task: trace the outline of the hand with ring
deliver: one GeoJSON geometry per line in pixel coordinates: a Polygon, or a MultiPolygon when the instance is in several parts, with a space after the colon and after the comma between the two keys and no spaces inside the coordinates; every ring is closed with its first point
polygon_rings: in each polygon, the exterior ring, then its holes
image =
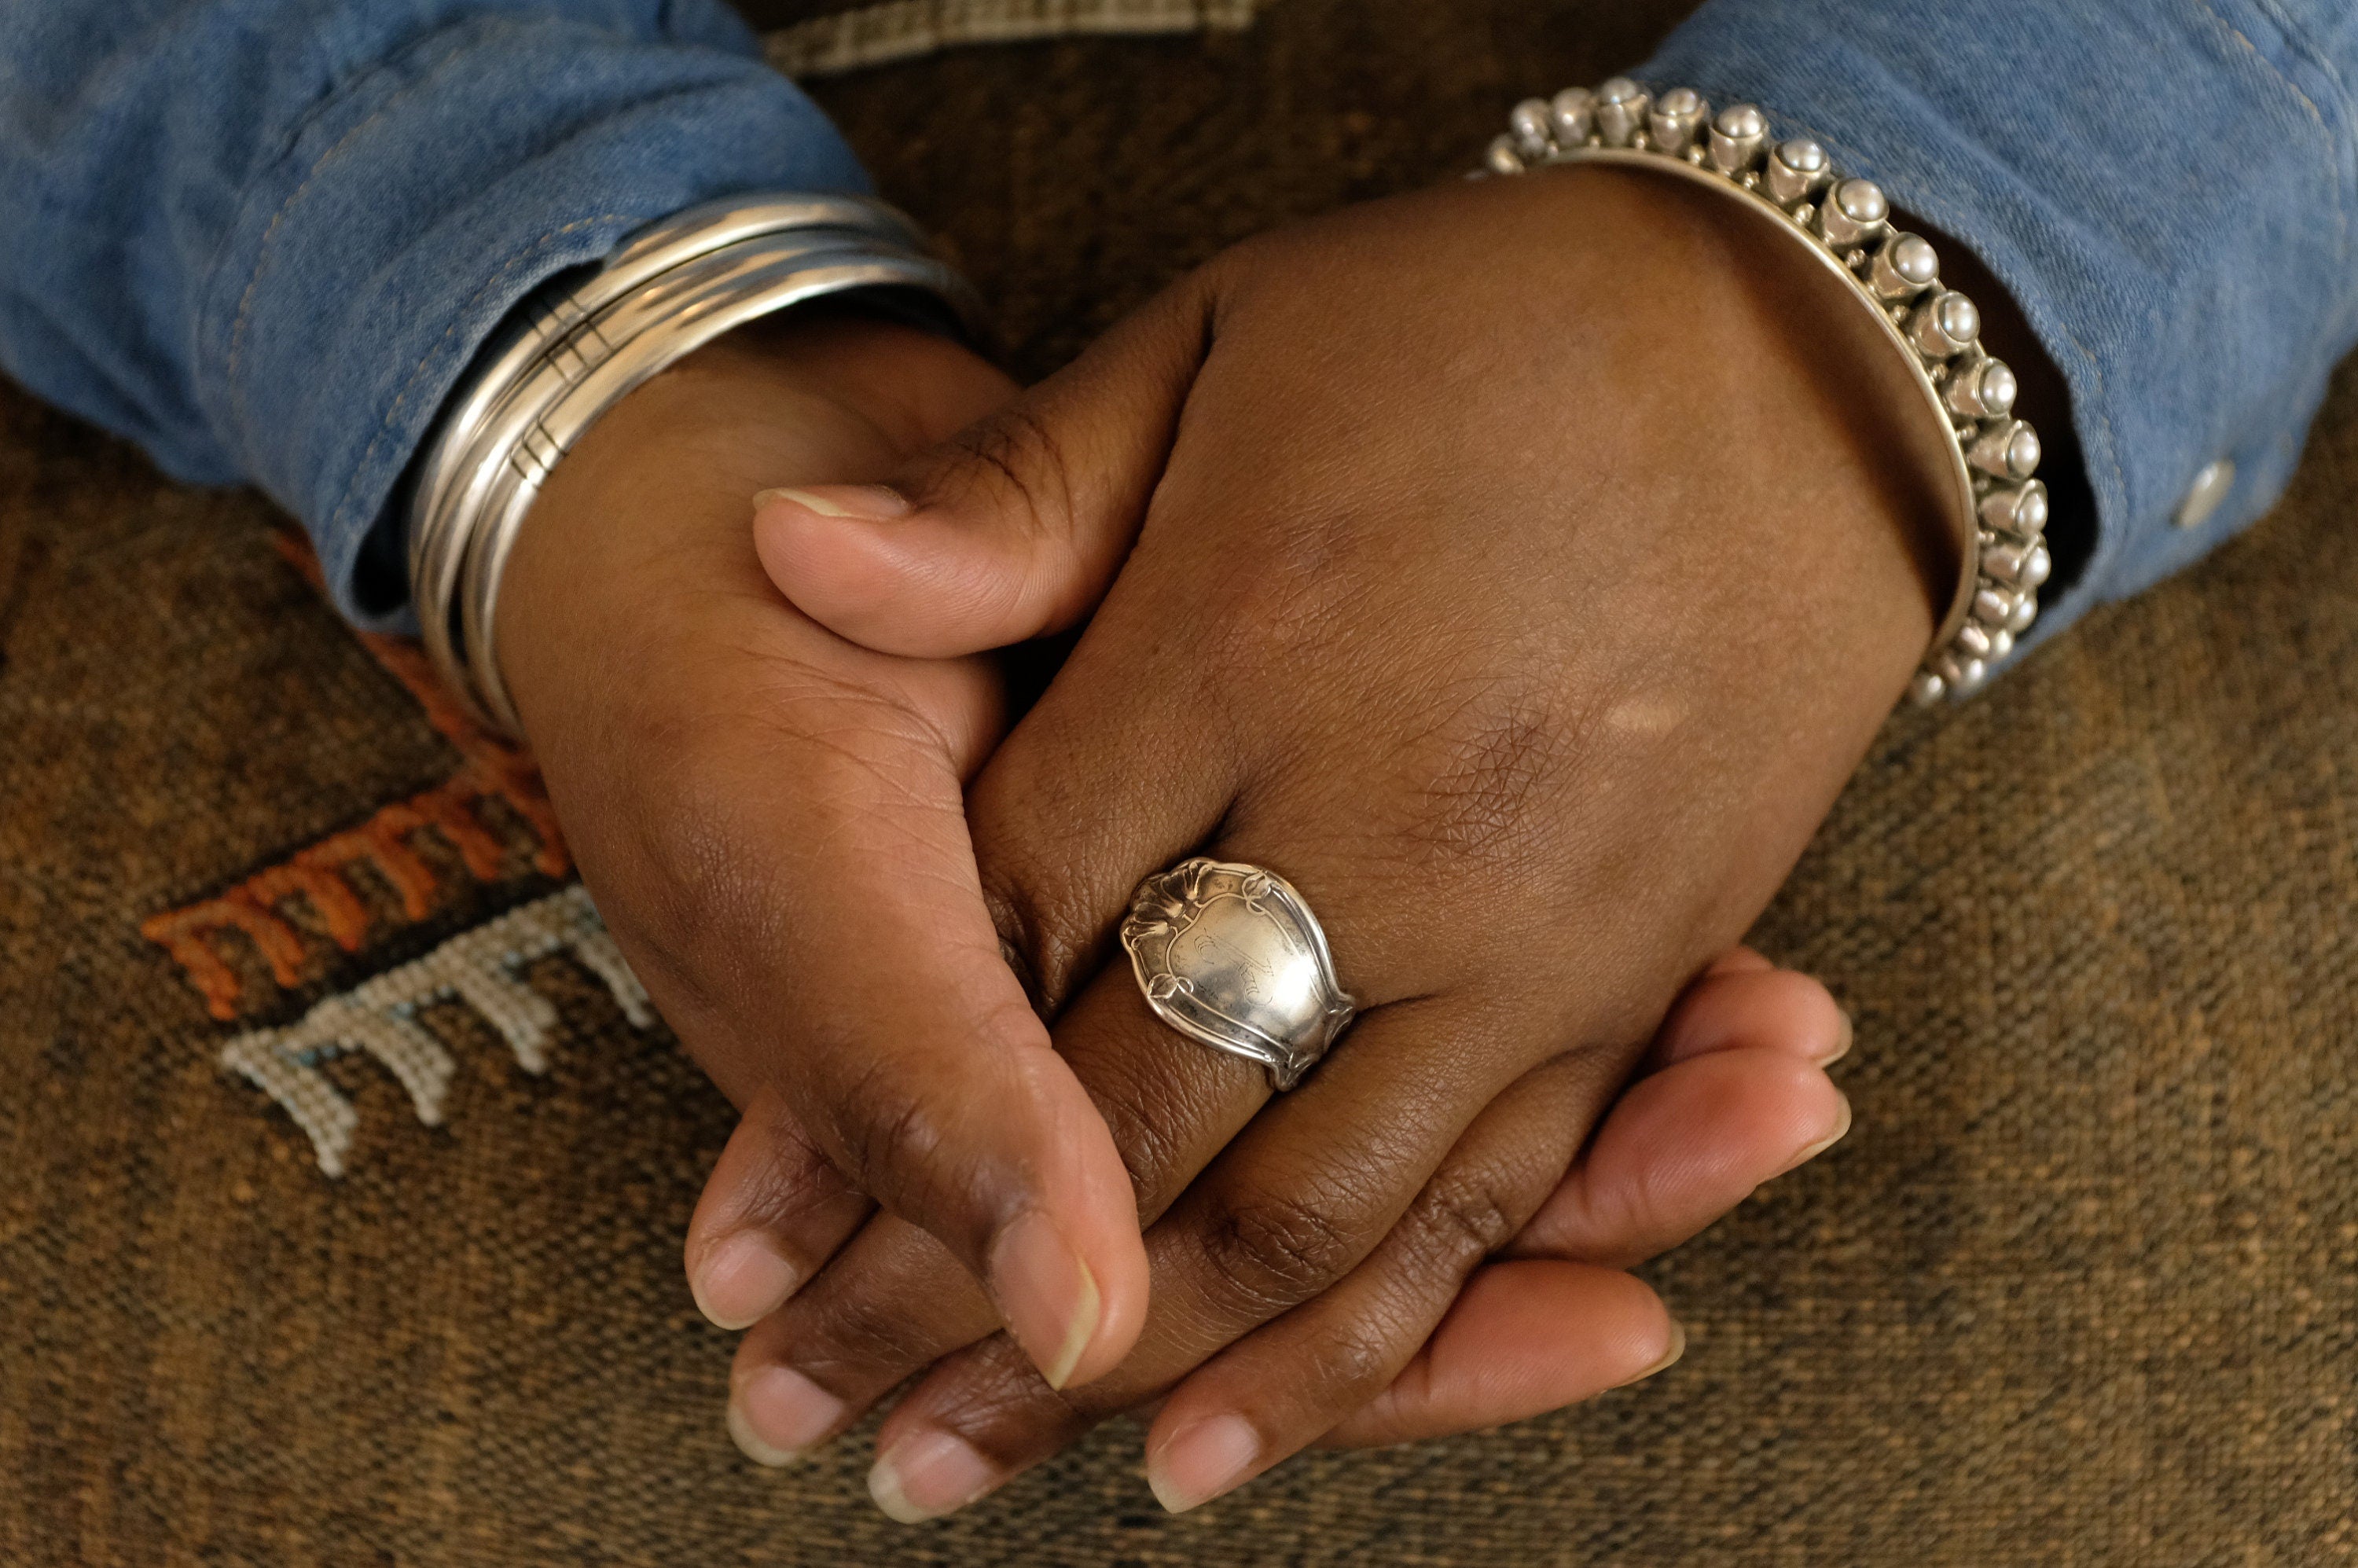
{"type": "MultiPolygon", "coordinates": [[[[954,1504],[1046,1456],[1107,1415],[1159,1400],[1148,1464],[1167,1500],[1199,1502],[1334,1431],[1401,1378],[1479,1268],[1536,1214],[1625,1084],[1676,992],[1758,916],[1907,684],[1934,619],[1913,519],[1937,515],[1939,470],[1846,385],[1880,350],[1827,334],[1821,280],[1708,196],[1619,172],[1584,170],[1387,200],[1245,244],[1181,284],[1033,394],[876,487],[773,497],[756,520],[763,562],[801,611],[859,643],[909,657],[953,656],[1090,622],[1051,687],[976,778],[967,804],[983,887],[1000,930],[1137,1180],[1153,1289],[1138,1346],[1104,1378],[1057,1391],[997,1338],[946,1357],[892,1414],[880,1441],[879,1489],[919,1513],[954,1504]],[[1163,1023],[1114,946],[1140,881],[1194,856],[1275,871],[1313,906],[1358,1019],[1295,1090],[1274,1100],[1263,1071],[1163,1023]]],[[[870,1399],[943,1347],[925,1320],[943,1275],[922,1238],[877,1219],[749,1342],[840,1400],[870,1399]]]]}
{"type": "MultiPolygon", "coordinates": [[[[1002,733],[1001,684],[988,661],[887,658],[835,638],[782,602],[764,578],[745,524],[747,493],[761,486],[887,473],[911,451],[1005,402],[1013,389],[972,354],[929,333],[829,312],[734,333],[626,399],[558,469],[522,539],[502,613],[516,631],[508,667],[574,848],[608,920],[689,1052],[745,1113],[689,1242],[698,1301],[716,1321],[741,1326],[767,1315],[871,1216],[876,1197],[927,1237],[975,1235],[974,1220],[1025,1211],[1028,1194],[1110,1219],[1105,1234],[1138,1248],[1136,1212],[1120,1155],[1076,1078],[1077,1119],[1041,1086],[1045,1067],[1063,1068],[1002,957],[977,876],[958,791],[1002,733]],[[1029,1072],[1007,1073],[982,1044],[996,1022],[1008,1051],[1035,1053],[1029,1072]],[[893,1128],[943,1131],[924,1148],[896,1147],[893,1128]],[[1090,1179],[1091,1150],[1102,1151],[1111,1179],[1090,1179]]],[[[1618,1212],[1613,1193],[1643,1185],[1646,1236],[1704,1222],[1782,1166],[1840,1103],[1812,1061],[1831,1048],[1839,1017],[1823,991],[1798,976],[1738,974],[1713,980],[1681,1014],[1678,1052],[1696,1057],[1631,1098],[1617,1154],[1581,1185],[1586,1212],[1618,1212]],[[1664,1130],[1718,1129],[1704,1154],[1664,1130]]],[[[1415,1405],[1390,1417],[1484,1423],[1519,1413],[1502,1373],[1541,1359],[1555,1380],[1619,1381],[1660,1344],[1628,1335],[1565,1362],[1563,1331],[1532,1315],[1544,1302],[1570,1309],[1558,1276],[1524,1273],[1514,1289],[1487,1291],[1473,1321],[1526,1325],[1520,1339],[1480,1333],[1438,1360],[1415,1405]]],[[[1056,1323],[1049,1292],[1016,1303],[969,1281],[964,1256],[932,1253],[974,1324],[952,1349],[1017,1320],[1056,1323]]],[[[1621,1244],[1592,1227],[1588,1256],[1621,1244]]],[[[1121,1328],[1118,1301],[1099,1319],[1121,1328]]]]}

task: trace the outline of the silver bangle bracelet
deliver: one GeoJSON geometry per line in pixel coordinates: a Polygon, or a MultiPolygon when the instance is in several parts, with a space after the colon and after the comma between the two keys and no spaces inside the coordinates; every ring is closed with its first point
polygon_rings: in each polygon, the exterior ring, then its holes
{"type": "Polygon", "coordinates": [[[1941,285],[1938,254],[1926,240],[1893,228],[1888,199],[1872,181],[1845,178],[1813,140],[1776,140],[1762,111],[1746,104],[1714,114],[1699,93],[1681,88],[1655,96],[1628,79],[1615,79],[1594,92],[1578,88],[1515,107],[1510,132],[1492,142],[1484,173],[1510,176],[1549,165],[1587,162],[1626,165],[1674,174],[1732,196],[1769,216],[1843,280],[1900,351],[1931,413],[1949,432],[1958,506],[1953,520],[1961,560],[1960,584],[1909,694],[1920,705],[1974,693],[2038,617],[2038,591],[2053,568],[2043,535],[2050,514],[2046,488],[2034,477],[2042,455],[2039,436],[2013,412],[2018,385],[2014,372],[1981,347],[1979,311],[1966,296],[1941,285]]]}
{"type": "Polygon", "coordinates": [[[516,313],[469,385],[451,400],[419,459],[407,512],[409,579],[426,646],[438,669],[479,719],[515,734],[522,729],[500,667],[493,637],[501,583],[514,539],[549,472],[594,422],[629,393],[723,333],[762,317],[845,291],[883,289],[911,293],[938,304],[943,325],[976,334],[982,319],[978,297],[954,271],[927,254],[909,222],[882,204],[853,198],[794,196],[734,199],[696,207],[640,233],[585,279],[557,288],[516,313]]]}

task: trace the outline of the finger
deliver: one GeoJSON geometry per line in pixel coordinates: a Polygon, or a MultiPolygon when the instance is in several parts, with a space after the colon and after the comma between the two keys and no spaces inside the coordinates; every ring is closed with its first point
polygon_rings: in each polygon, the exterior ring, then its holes
{"type": "Polygon", "coordinates": [[[842,1010],[827,1020],[838,1046],[796,1076],[791,1095],[798,1118],[839,1171],[887,1208],[934,1235],[990,1289],[1003,1320],[1053,1387],[1097,1377],[1127,1353],[1144,1314],[1147,1271],[1128,1178],[1119,1150],[1003,959],[968,860],[893,878],[894,892],[830,916],[835,936],[818,960],[838,959],[842,1010]],[[877,954],[908,954],[912,961],[885,970],[874,963],[877,954]]]}
{"type": "MultiPolygon", "coordinates": [[[[815,1279],[749,1333],[739,1346],[731,1383],[731,1427],[749,1454],[772,1465],[807,1453],[854,1423],[878,1400],[914,1373],[996,1331],[998,1317],[944,1248],[929,1235],[887,1214],[875,1217],[815,1279]]],[[[1087,1086],[1130,1168],[1140,1216],[1150,1225],[1270,1097],[1260,1068],[1184,1039],[1145,1011],[1127,966],[1104,971],[1066,1012],[1057,1030],[1074,1072],[1087,1086]]]]}
{"type": "Polygon", "coordinates": [[[723,1330],[741,1330],[770,1315],[835,1253],[873,1209],[866,1195],[852,1187],[810,1142],[778,1095],[764,1091],[749,1105],[708,1180],[688,1227],[685,1255],[692,1292],[702,1314],[723,1330]]]}
{"type": "Polygon", "coordinates": [[[1641,1282],[1617,1270],[1552,1260],[1492,1262],[1475,1271],[1430,1339],[1382,1393],[1320,1439],[1319,1446],[1373,1447],[1424,1440],[1509,1423],[1585,1401],[1602,1392],[1654,1376],[1675,1363],[1685,1351],[1685,1333],[1641,1282]]]}
{"type": "MultiPolygon", "coordinates": [[[[772,1462],[808,1451],[839,1433],[912,1374],[990,1334],[997,1325],[987,1301],[965,1281],[947,1254],[921,1231],[880,1216],[830,1268],[741,1344],[733,1384],[740,1413],[731,1423],[753,1434],[772,1462]]],[[[1227,1087],[1196,1069],[1218,1072],[1229,1064],[1181,1040],[1137,1007],[1124,970],[1094,984],[1064,1022],[1077,1071],[1110,1123],[1136,1177],[1141,1215],[1151,1225],[1258,1098],[1258,1080],[1248,1072],[1242,1096],[1224,1112],[1215,1108],[1227,1087]],[[1192,1120],[1200,1131],[1194,1146],[1177,1147],[1174,1124],[1192,1120]]],[[[1703,1225],[1777,1172],[1791,1153],[1779,1129],[1808,1120],[1820,1108],[1808,1098],[1795,1104],[1793,1079],[1771,1059],[1732,1082],[1718,1073],[1671,1075],[1660,1093],[1671,1102],[1648,1115],[1661,1126],[1608,1139],[1604,1186],[1642,1185],[1649,1173],[1617,1151],[1648,1152],[1681,1173],[1650,1203],[1644,1195],[1587,1205],[1592,1238],[1600,1207],[1643,1224],[1609,1238],[1609,1252],[1631,1252],[1667,1229],[1703,1225]],[[1757,1177],[1720,1180],[1693,1151],[1750,1146],[1757,1177]]],[[[1721,960],[1674,1011],[1657,1051],[1680,1026],[1698,1033],[1693,1051],[1747,1048],[1807,1056],[1823,1034],[1813,1013],[1798,1012],[1812,1027],[1794,1033],[1785,1013],[1754,1005],[1754,977],[1777,979],[1771,1000],[1805,977],[1775,974],[1758,957],[1740,948],[1721,960]]]]}
{"type": "MultiPolygon", "coordinates": [[[[1663,1033],[1683,1023],[1725,1054],[1693,1069],[1658,1070],[1646,1093],[1626,1092],[1565,1185],[1586,1208],[1590,1251],[1566,1254],[1629,1262],[1658,1254],[1709,1223],[1756,1185],[1801,1160],[1792,1139],[1827,1140],[1842,1109],[1822,1076],[1798,1070],[1797,1051],[1814,1051],[1776,1004],[1792,999],[1790,986],[1761,990],[1760,981],[1793,980],[1823,998],[1812,982],[1747,963],[1720,963],[1690,994],[1663,1033]]],[[[1683,1336],[1665,1347],[1650,1292],[1615,1270],[1544,1262],[1491,1264],[1476,1272],[1423,1348],[1325,1441],[1390,1442],[1501,1424],[1562,1407],[1660,1369],[1676,1357],[1683,1336]]],[[[1244,1431],[1279,1434],[1262,1440],[1272,1461],[1332,1416],[1345,1392],[1319,1397],[1311,1386],[1319,1368],[1354,1365],[1318,1347],[1348,1343],[1401,1309],[1382,1300],[1385,1273],[1375,1259],[1334,1292],[1251,1337],[1193,1376],[1169,1401],[1178,1413],[1156,1432],[1217,1416],[1221,1382],[1249,1391],[1249,1426],[1213,1426],[1184,1444],[1174,1437],[1163,1489],[1174,1497],[1215,1495],[1210,1485],[1244,1431]]],[[[1379,1354],[1357,1357],[1362,1387],[1390,1363],[1379,1354]]],[[[1456,1204],[1465,1206],[1466,1165],[1458,1164],[1456,1204]]]]}
{"type": "MultiPolygon", "coordinates": [[[[1100,1421],[1160,1395],[1239,1336],[1325,1292],[1359,1265],[1401,1219],[1462,1130],[1502,1087],[1483,1082],[1469,1065],[1496,1051],[1499,1024],[1472,1006],[1439,998],[1385,1008],[1365,1016],[1331,1060],[1294,1092],[1263,1109],[1148,1234],[1154,1285],[1149,1324],[1131,1357],[1090,1389],[1054,1392],[1010,1358],[1006,1342],[993,1338],[943,1361],[898,1407],[881,1432],[871,1491],[888,1514],[905,1520],[936,1517],[1059,1451],[1100,1421]]],[[[1538,1205],[1571,1157],[1585,1119],[1568,1112],[1548,1119],[1547,1142],[1533,1149],[1524,1213],[1538,1205]]],[[[1503,1246],[1520,1224],[1520,1214],[1499,1208],[1482,1218],[1488,1246],[1503,1246]]],[[[1588,1065],[1572,1061],[1559,1075],[1583,1100],[1595,1092],[1588,1065]]],[[[1464,1226],[1435,1225],[1435,1238],[1463,1248],[1476,1238],[1464,1226]]]]}
{"type": "Polygon", "coordinates": [[[1777,1049],[1823,1067],[1846,1055],[1854,1038],[1850,1018],[1818,980],[1799,972],[1765,968],[1714,968],[1683,992],[1665,1021],[1648,1056],[1649,1065],[1663,1065],[1725,1050],[1753,1047],[1777,1049]]]}
{"type": "Polygon", "coordinates": [[[908,732],[909,721],[871,698],[828,699],[823,678],[782,669],[775,701],[673,764],[664,815],[641,831],[664,836],[652,862],[669,868],[654,892],[617,903],[622,937],[685,1038],[701,1038],[713,1060],[744,1065],[750,1080],[726,1087],[744,1104],[767,1088],[807,1141],[849,1185],[938,1238],[962,1266],[988,1283],[1001,1318],[1055,1382],[1093,1377],[1125,1353],[1143,1315],[1147,1268],[1120,1153],[1007,966],[978,881],[953,748],[908,732]],[[824,918],[813,918],[808,889],[829,890],[824,918]],[[670,921],[651,932],[640,920],[649,914],[670,921]]]}
{"type": "Polygon", "coordinates": [[[1103,595],[1145,515],[1207,338],[1209,293],[1198,279],[1188,279],[1116,327],[1073,364],[1014,404],[909,463],[889,486],[836,486],[771,491],[760,498],[755,542],[771,579],[805,613],[849,639],[883,652],[923,657],[956,656],[1022,642],[1075,624],[1103,595]]]}
{"type": "MultiPolygon", "coordinates": [[[[1310,1444],[1377,1398],[1402,1374],[1446,1314],[1471,1272],[1519,1229],[1549,1191],[1577,1143],[1588,1089],[1576,1061],[1563,1057],[1529,1074],[1485,1108],[1450,1150],[1410,1208],[1370,1254],[1331,1288],[1236,1340],[1185,1377],[1153,1422],[1145,1442],[1148,1479],[1166,1509],[1179,1513],[1225,1493],[1310,1444]]],[[[1672,1330],[1658,1302],[1632,1279],[1605,1325],[1606,1340],[1630,1319],[1639,1319],[1647,1364],[1659,1357],[1672,1330]]],[[[1141,1354],[1153,1354],[1159,1342],[1151,1328],[1141,1354]]],[[[1581,1322],[1566,1331],[1588,1335],[1595,1327],[1581,1322]]]]}
{"type": "MultiPolygon", "coordinates": [[[[1562,1188],[1546,1223],[1528,1227],[1514,1250],[1628,1263],[1660,1253],[1707,1226],[1761,1183],[1800,1163],[1839,1135],[1847,1113],[1819,1080],[1793,1066],[1837,1055],[1848,1028],[1827,1029],[1833,1000],[1812,979],[1774,969],[1741,948],[1717,963],[1682,1000],[1657,1039],[1652,1060],[1668,1063],[1624,1095],[1562,1188]]],[[[1538,1259],[1488,1263],[1474,1275],[1428,1344],[1385,1391],[1321,1440],[1329,1445],[1373,1445],[1444,1435],[1522,1420],[1660,1370],[1683,1349],[1682,1335],[1660,1362],[1640,1361],[1646,1341],[1600,1333],[1600,1325],[1628,1311],[1628,1277],[1594,1265],[1538,1259]]]]}
{"type": "MultiPolygon", "coordinates": [[[[585,438],[535,503],[569,524],[525,528],[516,558],[538,590],[502,604],[534,630],[502,645],[545,654],[509,671],[580,863],[623,947],[682,1038],[740,1106],[769,1091],[844,1181],[941,1237],[962,1265],[990,1282],[1001,1316],[1056,1380],[1089,1377],[1125,1350],[1143,1313],[1144,1254],[1119,1152],[1007,968],[979,883],[963,810],[963,766],[995,737],[1001,709],[987,671],[974,662],[896,660],[853,647],[779,603],[760,569],[739,499],[831,453],[824,472],[876,472],[897,454],[884,427],[786,376],[774,403],[763,378],[718,372],[734,396],[713,402],[697,368],[682,367],[585,438]],[[619,640],[558,635],[583,594],[633,634],[619,640]],[[797,442],[804,426],[831,427],[828,440],[797,442]]],[[[921,426],[978,388],[913,413],[921,426]]],[[[911,354],[941,340],[901,339],[911,354]]]]}
{"type": "Polygon", "coordinates": [[[730,1373],[728,1425],[742,1452],[758,1463],[776,1467],[803,1459],[843,1433],[908,1377],[940,1357],[998,1332],[998,1317],[988,1297],[932,1236],[889,1215],[878,1215],[854,1236],[814,1281],[748,1331],[737,1347],[730,1373]]]}
{"type": "MultiPolygon", "coordinates": [[[[1313,1440],[1374,1398],[1413,1356],[1472,1267],[1512,1236],[1573,1155],[1594,1087],[1585,1063],[1566,1057],[1536,1071],[1490,1103],[1433,1158],[1400,1157],[1412,1170],[1435,1171],[1370,1228],[1353,1204],[1383,1201],[1388,1183],[1354,1195],[1350,1184],[1284,1179],[1265,1187],[1233,1150],[1148,1235],[1156,1270],[1153,1314],[1134,1356],[1094,1388],[1060,1396],[1040,1387],[1003,1339],[995,1337],[944,1362],[903,1400],[882,1428],[870,1490],[894,1519],[919,1520],[961,1507],[1061,1449],[1104,1418],[1177,1390],[1155,1423],[1164,1436],[1215,1413],[1216,1397],[1182,1404],[1213,1367],[1227,1366],[1218,1388],[1258,1385],[1228,1403],[1271,1401],[1253,1433],[1264,1464],[1313,1440]]],[[[1452,1070],[1432,1044],[1455,1009],[1390,1009],[1361,1026],[1398,1040],[1352,1038],[1350,1048],[1372,1057],[1415,1040],[1438,1077],[1452,1070]]],[[[1265,1112],[1238,1142],[1248,1153],[1280,1111],[1308,1105],[1324,1123],[1335,1114],[1314,1104],[1319,1078],[1265,1112]]],[[[1181,1458],[1183,1471],[1237,1461],[1234,1424],[1203,1434],[1209,1455],[1181,1458]]],[[[1195,1481],[1175,1476],[1157,1490],[1179,1498],[1195,1481]]],[[[1326,1169],[1345,1173],[1365,1163],[1346,1155],[1326,1169]]]]}
{"type": "Polygon", "coordinates": [[[1852,1123],[1849,1103],[1821,1068],[1771,1048],[1729,1050],[1680,1063],[1633,1083],[1612,1108],[1585,1152],[1509,1249],[1516,1256],[1552,1256],[1620,1268],[1659,1255],[1696,1235],[1739,1204],[1760,1185],[1813,1158],[1844,1136],[1852,1123]]]}
{"type": "MultiPolygon", "coordinates": [[[[1265,1113],[1238,1142],[1243,1153],[1299,1108],[1341,1143],[1320,1150],[1332,1162],[1247,1180],[1243,1192],[1221,1190],[1226,1157],[1148,1237],[1155,1269],[1155,1311],[1132,1358],[1093,1388],[1060,1398],[1038,1387],[1001,1342],[988,1342],[938,1368],[886,1422],[871,1488],[888,1513],[914,1519],[959,1507],[1068,1444],[1106,1415],[1155,1396],[1184,1377],[1156,1431],[1220,1414],[1199,1408],[1222,1397],[1194,1392],[1203,1379],[1250,1415],[1209,1429],[1174,1459],[1168,1495],[1184,1498],[1235,1461],[1248,1426],[1262,1465],[1305,1445],[1376,1399],[1415,1354],[1476,1262],[1507,1239],[1570,1159],[1598,1094],[1591,1065],[1571,1058],[1541,1070],[1488,1108],[1376,1256],[1354,1256],[1352,1238],[1368,1232],[1367,1217],[1351,1213],[1350,1177],[1380,1145],[1415,1169],[1414,1137],[1391,1125],[1356,1148],[1349,1119],[1304,1090],[1265,1113]]],[[[1648,1257],[1706,1225],[1767,1179],[1838,1136],[1847,1108],[1820,1070],[1778,1050],[1728,1050],[1666,1069],[1641,1083],[1609,1117],[1588,1158],[1554,1198],[1564,1231],[1585,1224],[1592,1247],[1648,1257]]],[[[1665,1338],[1606,1339],[1594,1357],[1564,1357],[1562,1382],[1575,1397],[1642,1371],[1661,1357],[1665,1338]]],[[[1383,1028],[1414,1009],[1371,1017],[1350,1048],[1365,1063],[1392,1054],[1383,1028]]],[[[1642,1324],[1650,1296],[1631,1281],[1619,1322],[1642,1324]]],[[[1427,1041],[1421,1067],[1445,1080],[1459,1075],[1427,1041]]],[[[1443,1386],[1423,1396],[1435,1410],[1478,1397],[1443,1386]]]]}

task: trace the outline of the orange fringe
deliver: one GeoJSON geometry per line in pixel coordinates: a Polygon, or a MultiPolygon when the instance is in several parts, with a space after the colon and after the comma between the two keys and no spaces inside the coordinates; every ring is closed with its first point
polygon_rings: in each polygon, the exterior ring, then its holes
{"type": "MultiPolygon", "coordinates": [[[[305,899],[341,950],[356,954],[368,939],[369,912],[343,873],[365,861],[395,888],[406,923],[423,921],[432,913],[442,890],[433,869],[410,842],[414,834],[431,829],[456,851],[468,875],[483,883],[498,880],[507,861],[504,848],[476,810],[481,802],[496,797],[525,821],[539,842],[532,865],[545,876],[563,876],[572,865],[535,764],[527,752],[479,727],[443,685],[420,647],[408,639],[361,633],[362,646],[416,699],[427,719],[466,760],[445,784],[382,808],[360,827],[329,836],[212,898],[149,917],[140,928],[180,964],[217,1020],[234,1020],[244,999],[241,979],[213,947],[213,939],[228,930],[242,933],[267,963],[277,985],[289,989],[299,984],[306,952],[299,932],[276,911],[287,898],[305,899]]],[[[316,557],[298,535],[275,535],[276,548],[318,589],[323,585],[316,557]]]]}

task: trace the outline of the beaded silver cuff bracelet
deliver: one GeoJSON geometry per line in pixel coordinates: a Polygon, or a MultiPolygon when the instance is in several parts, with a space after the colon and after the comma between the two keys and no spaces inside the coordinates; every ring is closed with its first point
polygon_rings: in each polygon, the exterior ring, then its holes
{"type": "Polygon", "coordinates": [[[1768,214],[1847,283],[1904,356],[1933,414],[1953,436],[1953,474],[1962,502],[1956,521],[1962,567],[1959,588],[1909,694],[1920,705],[1973,693],[2037,619],[2039,589],[2053,569],[2043,535],[2050,514],[2046,488],[2034,477],[2042,454],[2037,431],[2013,413],[2018,385],[2013,371],[1981,347],[1981,315],[1968,297],[1942,286],[1938,254],[1924,238],[1894,229],[1887,196],[1871,181],[1845,177],[1814,140],[1777,140],[1762,110],[1743,104],[1714,114],[1700,94],[1683,87],[1656,95],[1626,78],[1594,90],[1572,88],[1550,101],[1531,99],[1514,108],[1510,131],[1491,143],[1484,173],[1511,176],[1537,167],[1582,162],[1620,164],[1675,174],[1742,200],[1768,214]]]}
{"type": "Polygon", "coordinates": [[[514,734],[522,730],[492,646],[498,598],[505,563],[531,504],[552,469],[595,420],[633,390],[722,333],[765,315],[849,290],[894,289],[939,303],[943,325],[978,331],[982,316],[977,296],[955,272],[928,255],[909,221],[881,202],[839,196],[770,195],[723,200],[692,209],[640,232],[583,281],[564,283],[517,311],[467,386],[450,400],[419,460],[408,511],[410,585],[426,646],[438,669],[478,718],[514,734]]]}

